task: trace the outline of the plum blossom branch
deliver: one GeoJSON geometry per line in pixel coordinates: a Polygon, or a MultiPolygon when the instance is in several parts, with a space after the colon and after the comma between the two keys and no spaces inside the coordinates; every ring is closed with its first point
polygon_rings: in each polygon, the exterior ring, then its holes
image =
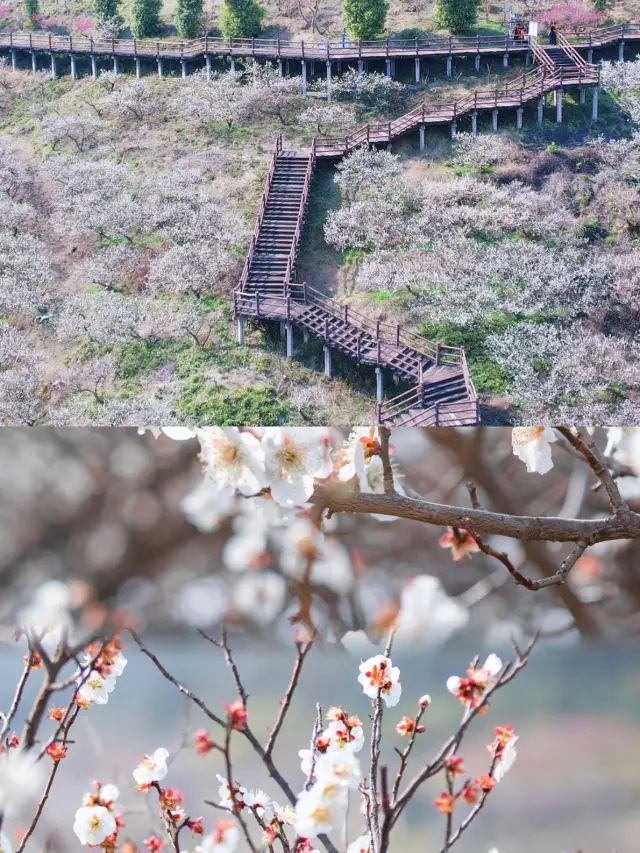
{"type": "Polygon", "coordinates": [[[557,429],[570,445],[584,457],[595,475],[605,488],[614,515],[626,514],[629,510],[627,503],[622,497],[612,474],[607,466],[601,453],[595,442],[592,438],[586,438],[580,430],[574,430],[564,427],[558,427],[557,429]]]}
{"type": "Polygon", "coordinates": [[[293,695],[297,687],[300,675],[305,659],[312,647],[314,642],[314,636],[308,642],[296,643],[297,655],[290,681],[283,699],[281,705],[279,713],[265,748],[265,756],[270,757],[274,749],[276,740],[281,729],[290,706],[293,695]]]}

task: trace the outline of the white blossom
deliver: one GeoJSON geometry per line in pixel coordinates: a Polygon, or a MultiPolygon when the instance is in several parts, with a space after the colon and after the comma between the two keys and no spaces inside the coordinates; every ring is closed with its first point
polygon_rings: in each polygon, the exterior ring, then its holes
{"type": "Polygon", "coordinates": [[[380,694],[387,707],[393,707],[398,704],[401,695],[400,672],[399,668],[393,666],[391,660],[383,655],[377,655],[360,664],[360,674],[357,679],[363,687],[363,691],[370,699],[376,699],[380,694]]]}
{"type": "Polygon", "coordinates": [[[76,811],[73,830],[83,845],[96,846],[100,844],[110,835],[116,831],[116,820],[114,814],[104,806],[84,806],[76,811]]]}
{"type": "Polygon", "coordinates": [[[150,755],[145,755],[140,764],[134,769],[133,774],[137,785],[145,785],[155,781],[160,781],[164,779],[168,772],[167,760],[169,753],[165,748],[158,748],[150,755]]]}
{"type": "Polygon", "coordinates": [[[550,427],[538,426],[540,427],[521,427],[512,429],[512,439],[513,453],[519,457],[526,465],[529,472],[547,473],[553,466],[550,444],[556,440],[555,434],[550,427]]]}

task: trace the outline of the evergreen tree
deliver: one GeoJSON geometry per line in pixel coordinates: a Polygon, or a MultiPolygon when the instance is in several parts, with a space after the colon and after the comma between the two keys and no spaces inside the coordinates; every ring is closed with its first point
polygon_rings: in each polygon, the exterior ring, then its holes
{"type": "Polygon", "coordinates": [[[101,22],[115,19],[118,15],[118,0],[94,0],[94,8],[98,22],[101,22]]]}
{"type": "Polygon", "coordinates": [[[220,16],[220,27],[224,37],[243,37],[248,38],[257,36],[261,30],[265,9],[255,0],[224,0],[220,16]]]}
{"type": "Polygon", "coordinates": [[[35,17],[39,14],[39,9],[38,0],[25,0],[25,11],[30,21],[33,22],[35,17]]]}
{"type": "Polygon", "coordinates": [[[473,28],[477,22],[478,9],[480,4],[478,0],[438,0],[436,7],[436,13],[439,25],[449,30],[454,33],[467,31],[473,28]]]}
{"type": "Polygon", "coordinates": [[[179,35],[185,38],[195,38],[200,34],[202,25],[203,13],[203,0],[178,0],[174,19],[179,35]]]}
{"type": "Polygon", "coordinates": [[[131,30],[135,38],[146,38],[157,34],[161,26],[160,13],[162,6],[162,0],[134,0],[132,10],[131,30]]]}
{"type": "Polygon", "coordinates": [[[388,0],[343,0],[343,20],[346,31],[353,39],[360,40],[374,39],[384,30],[388,8],[388,0]]]}

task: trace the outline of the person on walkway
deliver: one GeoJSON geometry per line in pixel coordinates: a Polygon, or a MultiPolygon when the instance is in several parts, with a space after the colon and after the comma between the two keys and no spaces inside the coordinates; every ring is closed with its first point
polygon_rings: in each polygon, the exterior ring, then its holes
{"type": "Polygon", "coordinates": [[[557,45],[557,28],[555,22],[551,24],[549,32],[549,45],[557,45]]]}

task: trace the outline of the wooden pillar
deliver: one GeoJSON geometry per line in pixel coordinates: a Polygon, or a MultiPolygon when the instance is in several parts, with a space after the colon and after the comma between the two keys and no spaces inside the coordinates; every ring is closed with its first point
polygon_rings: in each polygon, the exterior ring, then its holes
{"type": "Polygon", "coordinates": [[[556,102],[556,119],[557,123],[562,123],[563,113],[563,88],[559,88],[557,91],[556,102]]]}
{"type": "Polygon", "coordinates": [[[363,72],[364,74],[364,62],[361,58],[359,59],[358,60],[358,73],[362,74],[363,72]]]}
{"type": "Polygon", "coordinates": [[[287,359],[293,358],[294,349],[293,344],[293,324],[289,321],[286,325],[286,355],[287,359]]]}
{"type": "Polygon", "coordinates": [[[55,54],[51,53],[50,57],[51,65],[51,74],[54,79],[57,77],[57,73],[56,62],[55,54]]]}
{"type": "Polygon", "coordinates": [[[415,56],[415,82],[420,84],[421,80],[421,61],[419,56],[415,56]]]}
{"type": "Polygon", "coordinates": [[[157,59],[158,75],[158,77],[161,78],[163,77],[163,69],[162,60],[159,56],[157,59]]]}
{"type": "Polygon", "coordinates": [[[236,70],[235,58],[234,56],[230,56],[230,69],[234,74],[236,70]]]}
{"type": "Polygon", "coordinates": [[[92,80],[96,80],[98,76],[96,55],[92,54],[91,57],[92,80]]]}
{"type": "Polygon", "coordinates": [[[324,372],[326,377],[331,378],[332,373],[331,358],[331,349],[325,343],[324,348],[324,355],[325,363],[324,372]]]}
{"type": "Polygon", "coordinates": [[[588,63],[591,64],[593,63],[593,48],[589,47],[588,50],[588,63]]]}
{"type": "Polygon", "coordinates": [[[538,122],[541,126],[544,120],[544,114],[545,96],[541,95],[538,100],[537,111],[538,122]]]}
{"type": "Polygon", "coordinates": [[[136,57],[135,59],[136,79],[140,79],[141,75],[141,61],[139,57],[136,57]]]}
{"type": "Polygon", "coordinates": [[[478,112],[477,110],[473,110],[471,118],[472,120],[472,134],[474,137],[477,136],[477,128],[478,112]]]}
{"type": "Polygon", "coordinates": [[[327,99],[330,103],[332,99],[332,92],[331,69],[331,61],[326,61],[326,70],[327,92],[327,99]]]}
{"type": "Polygon", "coordinates": [[[307,65],[306,60],[303,59],[301,65],[301,91],[303,96],[306,96],[307,92],[307,65]]]}
{"type": "Polygon", "coordinates": [[[493,132],[497,132],[498,128],[498,110],[499,109],[495,108],[492,111],[492,130],[493,132]]]}
{"type": "Polygon", "coordinates": [[[520,107],[516,109],[516,125],[518,130],[522,129],[523,123],[523,109],[524,108],[520,107]]]}
{"type": "Polygon", "coordinates": [[[284,339],[286,332],[286,323],[283,319],[279,324],[280,330],[280,335],[281,339],[284,339]]]}
{"type": "Polygon", "coordinates": [[[457,120],[454,118],[451,123],[450,132],[450,136],[452,140],[456,140],[457,130],[457,120]]]}
{"type": "Polygon", "coordinates": [[[279,57],[277,61],[277,72],[279,77],[283,77],[283,70],[282,59],[279,57]]]}
{"type": "Polygon", "coordinates": [[[11,50],[11,62],[12,70],[14,73],[17,69],[17,54],[15,50],[11,50]]]}
{"type": "Polygon", "coordinates": [[[376,394],[377,402],[380,403],[383,401],[383,375],[382,368],[379,366],[375,368],[376,378],[376,394]]]}
{"type": "Polygon", "coordinates": [[[35,51],[32,51],[31,53],[32,67],[32,71],[34,75],[37,71],[37,59],[35,51]]]}
{"type": "Polygon", "coordinates": [[[243,347],[245,343],[245,331],[246,321],[245,317],[237,317],[237,332],[238,344],[243,347]]]}
{"type": "Polygon", "coordinates": [[[592,114],[592,120],[597,122],[598,118],[598,107],[599,91],[599,87],[596,85],[593,89],[592,114]]]}
{"type": "Polygon", "coordinates": [[[481,57],[480,53],[476,53],[475,56],[475,70],[477,73],[480,69],[481,61],[481,57]]]}
{"type": "Polygon", "coordinates": [[[586,87],[582,86],[581,88],[580,86],[579,97],[579,103],[583,106],[586,102],[586,87]]]}
{"type": "Polygon", "coordinates": [[[186,60],[182,59],[181,62],[181,75],[183,79],[186,78],[187,74],[187,65],[186,60]]]}
{"type": "Polygon", "coordinates": [[[425,151],[425,123],[419,125],[419,145],[420,151],[425,151]]]}
{"type": "Polygon", "coordinates": [[[118,60],[116,56],[113,56],[113,70],[115,75],[118,76],[119,74],[119,69],[118,60]]]}
{"type": "Polygon", "coordinates": [[[77,80],[77,72],[76,57],[72,52],[70,55],[70,59],[71,77],[73,81],[77,80]]]}
{"type": "Polygon", "coordinates": [[[290,76],[290,62],[289,58],[286,59],[285,70],[285,74],[287,77],[290,76]]]}
{"type": "Polygon", "coordinates": [[[387,78],[391,78],[391,60],[388,56],[386,59],[386,74],[387,78]]]}
{"type": "Polygon", "coordinates": [[[211,58],[209,54],[207,54],[205,58],[206,75],[208,81],[211,77],[211,58]]]}
{"type": "Polygon", "coordinates": [[[503,67],[505,67],[505,68],[509,66],[509,56],[508,52],[505,52],[503,56],[503,67]]]}
{"type": "Polygon", "coordinates": [[[525,59],[525,66],[528,67],[531,65],[531,52],[527,51],[525,59]]]}
{"type": "Polygon", "coordinates": [[[452,55],[447,56],[446,74],[448,78],[452,76],[452,55]]]}
{"type": "Polygon", "coordinates": [[[622,40],[619,45],[618,56],[618,61],[620,62],[624,61],[624,52],[625,44],[624,40],[622,40]]]}

